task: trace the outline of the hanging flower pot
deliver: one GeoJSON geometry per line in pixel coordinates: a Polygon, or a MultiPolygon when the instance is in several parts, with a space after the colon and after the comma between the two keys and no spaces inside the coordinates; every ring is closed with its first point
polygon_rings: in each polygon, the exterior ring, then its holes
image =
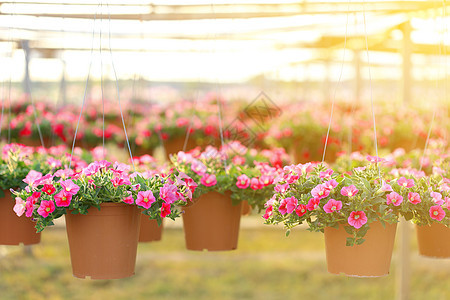
{"type": "Polygon", "coordinates": [[[417,230],[418,246],[419,250],[419,254],[424,256],[436,258],[450,258],[450,228],[449,228],[442,224],[436,223],[431,224],[433,225],[416,226],[417,230]]]}
{"type": "Polygon", "coordinates": [[[190,207],[184,207],[183,221],[186,245],[187,249],[192,250],[197,250],[201,251],[205,249],[209,251],[216,251],[233,250],[237,248],[241,211],[241,202],[237,205],[232,205],[231,197],[229,192],[224,195],[217,192],[209,192],[199,197],[198,201],[190,207]]]}
{"type": "Polygon", "coordinates": [[[385,229],[379,221],[370,224],[370,228],[364,237],[365,241],[361,245],[346,246],[346,240],[349,235],[344,229],[344,226],[340,225],[338,229],[330,227],[326,227],[324,231],[325,235],[326,254],[327,260],[328,272],[335,274],[344,274],[349,276],[370,277],[376,277],[388,275],[390,266],[394,243],[397,224],[390,224],[386,223],[385,229]]]}
{"type": "Polygon", "coordinates": [[[242,201],[242,214],[243,216],[247,216],[251,214],[252,210],[252,208],[248,202],[249,201],[246,200],[242,201]]]}
{"type": "Polygon", "coordinates": [[[142,217],[141,215],[140,227],[139,242],[147,242],[160,241],[162,237],[163,224],[162,222],[160,227],[157,222],[157,221],[153,219],[149,219],[148,216],[144,215],[142,217]]]}
{"type": "Polygon", "coordinates": [[[89,277],[92,279],[116,279],[128,277],[134,275],[139,232],[140,216],[140,211],[137,206],[118,203],[102,203],[100,211],[96,207],[91,207],[86,215],[66,213],[66,227],[69,244],[73,275],[79,278],[89,277]]]}
{"type": "Polygon", "coordinates": [[[35,224],[31,219],[26,217],[25,215],[17,216],[13,209],[15,203],[12,199],[10,191],[4,191],[5,196],[0,199],[0,245],[15,245],[24,244],[24,245],[39,244],[41,237],[41,233],[36,233],[35,224]]]}
{"type": "MultiPolygon", "coordinates": [[[[180,137],[176,137],[164,141],[164,146],[167,160],[169,161],[170,159],[170,155],[178,153],[179,151],[183,151],[184,146],[185,142],[185,136],[178,136],[180,137]]],[[[187,142],[185,151],[188,151],[193,149],[197,146],[196,145],[195,141],[191,137],[187,142]]]]}

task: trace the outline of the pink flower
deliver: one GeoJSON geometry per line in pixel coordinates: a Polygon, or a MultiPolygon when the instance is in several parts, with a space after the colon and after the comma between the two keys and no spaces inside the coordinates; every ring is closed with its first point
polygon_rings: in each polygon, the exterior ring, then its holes
{"type": "Polygon", "coordinates": [[[445,197],[445,202],[447,210],[450,210],[450,198],[449,197],[445,197]]]}
{"type": "Polygon", "coordinates": [[[237,179],[236,186],[241,189],[246,189],[250,184],[250,180],[247,175],[243,174],[237,177],[237,179]]]}
{"type": "Polygon", "coordinates": [[[330,191],[336,187],[337,187],[338,183],[336,180],[332,179],[332,180],[327,181],[323,183],[323,185],[326,189],[330,190],[330,191]]]}
{"type": "Polygon", "coordinates": [[[58,207],[67,207],[70,205],[72,198],[72,194],[64,189],[62,190],[54,196],[55,202],[58,207]]]}
{"type": "Polygon", "coordinates": [[[34,205],[36,204],[37,200],[37,199],[32,196],[31,196],[27,198],[26,205],[26,214],[25,212],[26,217],[31,217],[35,208],[34,205]]]}
{"type": "Polygon", "coordinates": [[[51,213],[55,210],[55,203],[54,205],[53,201],[49,201],[43,200],[40,205],[37,211],[39,215],[40,215],[45,218],[51,213]]]}
{"type": "Polygon", "coordinates": [[[415,186],[414,179],[407,179],[404,177],[400,177],[397,181],[397,183],[398,185],[403,187],[410,188],[414,186],[415,186]]]}
{"type": "Polygon", "coordinates": [[[421,199],[419,194],[414,192],[409,192],[408,195],[408,200],[413,204],[417,204],[421,202],[421,199]]]}
{"type": "Polygon", "coordinates": [[[233,157],[232,161],[234,165],[244,165],[246,160],[245,159],[244,157],[240,156],[236,155],[238,156],[233,157]]]}
{"type": "Polygon", "coordinates": [[[273,215],[273,207],[274,206],[271,205],[267,206],[265,213],[263,216],[263,218],[267,220],[268,219],[273,215]]]}
{"type": "Polygon", "coordinates": [[[19,216],[19,217],[23,215],[26,209],[26,201],[23,201],[20,197],[16,197],[15,199],[16,201],[15,205],[13,209],[17,216],[19,216]]]}
{"type": "Polygon", "coordinates": [[[161,212],[161,217],[164,218],[168,215],[172,214],[171,213],[171,205],[168,203],[162,203],[161,212]]]}
{"type": "Polygon", "coordinates": [[[37,181],[42,178],[42,173],[38,172],[34,170],[30,170],[29,172],[23,181],[29,185],[30,187],[34,187],[37,181]]]}
{"type": "Polygon", "coordinates": [[[358,192],[359,190],[353,185],[349,185],[351,186],[343,187],[341,190],[341,195],[350,197],[355,196],[358,192]]]}
{"type": "Polygon", "coordinates": [[[252,178],[251,177],[250,184],[250,188],[254,190],[258,190],[263,188],[264,187],[263,183],[258,179],[260,178],[254,178],[256,177],[252,178]]]}
{"type": "Polygon", "coordinates": [[[325,185],[321,184],[318,185],[312,189],[311,193],[314,198],[320,199],[325,198],[330,194],[330,190],[325,187],[325,185]]]}
{"type": "Polygon", "coordinates": [[[45,184],[43,187],[43,192],[49,195],[52,195],[56,190],[54,186],[50,184],[45,184]]]}
{"type": "Polygon", "coordinates": [[[326,178],[330,177],[333,173],[333,170],[331,169],[329,169],[325,171],[319,173],[319,177],[322,178],[326,178]]]}
{"type": "Polygon", "coordinates": [[[302,204],[299,204],[296,210],[296,214],[300,217],[304,215],[307,211],[307,209],[306,205],[302,204]]]}
{"type": "Polygon", "coordinates": [[[392,187],[390,185],[383,181],[382,188],[381,186],[381,191],[385,192],[389,192],[387,191],[391,192],[393,191],[392,187]]]}
{"type": "Polygon", "coordinates": [[[73,195],[74,195],[79,191],[80,187],[74,183],[73,182],[73,181],[69,179],[61,182],[61,187],[67,192],[73,195]]]}
{"type": "Polygon", "coordinates": [[[58,168],[62,166],[62,165],[61,161],[56,159],[52,157],[50,157],[47,159],[47,163],[53,168],[58,168]]]}
{"type": "Polygon", "coordinates": [[[334,199],[330,199],[323,207],[323,208],[326,213],[332,213],[341,209],[342,209],[342,202],[334,199]]]}
{"type": "Polygon", "coordinates": [[[213,174],[206,174],[201,178],[200,182],[205,186],[210,187],[208,186],[213,186],[217,184],[217,180],[215,175],[213,174]]]}
{"type": "Polygon", "coordinates": [[[194,160],[192,163],[191,167],[192,171],[193,171],[198,175],[202,176],[206,174],[207,168],[203,163],[197,160],[194,160]]]}
{"type": "Polygon", "coordinates": [[[403,201],[403,197],[397,193],[396,192],[392,192],[386,196],[387,198],[386,204],[388,205],[392,203],[395,206],[399,206],[403,201]]]}
{"type": "Polygon", "coordinates": [[[178,197],[177,194],[177,187],[174,185],[166,183],[163,187],[160,188],[160,196],[166,203],[170,204],[176,201],[178,197]]]}
{"type": "Polygon", "coordinates": [[[139,191],[137,197],[136,201],[136,205],[140,206],[146,209],[150,208],[152,204],[156,201],[155,197],[153,195],[152,191],[148,190],[149,191],[139,191]]]}
{"type": "Polygon", "coordinates": [[[430,195],[433,199],[433,200],[437,205],[441,205],[445,202],[442,199],[442,194],[441,194],[437,192],[431,192],[430,195]]]}
{"type": "Polygon", "coordinates": [[[310,211],[312,211],[318,207],[319,207],[320,201],[321,200],[317,198],[313,198],[309,200],[307,206],[306,204],[306,208],[310,211]]]}
{"type": "Polygon", "coordinates": [[[367,155],[366,159],[370,162],[373,163],[383,162],[384,160],[385,159],[375,156],[367,155]]]}
{"type": "Polygon", "coordinates": [[[352,211],[349,217],[348,216],[348,221],[349,225],[350,225],[357,229],[361,228],[363,225],[367,223],[367,219],[366,214],[362,211],[352,211]]]}
{"type": "Polygon", "coordinates": [[[128,177],[124,174],[116,174],[111,180],[112,183],[114,187],[120,186],[123,185],[131,185],[131,183],[128,177]]]}
{"type": "Polygon", "coordinates": [[[134,204],[134,200],[132,196],[131,192],[128,192],[128,196],[124,197],[122,200],[124,203],[129,204],[134,204]]]}
{"type": "Polygon", "coordinates": [[[281,200],[280,205],[278,209],[281,214],[284,215],[287,213],[292,213],[295,209],[297,207],[298,201],[295,197],[290,197],[281,200]]]}
{"type": "Polygon", "coordinates": [[[92,162],[94,163],[90,163],[87,167],[83,169],[82,174],[84,174],[86,176],[91,176],[95,174],[100,170],[100,166],[98,162],[92,162]]]}
{"type": "Polygon", "coordinates": [[[279,193],[283,193],[286,192],[289,187],[289,184],[287,183],[279,185],[277,185],[275,186],[274,190],[279,193]]]}
{"type": "Polygon", "coordinates": [[[429,214],[431,218],[436,220],[438,221],[442,221],[446,214],[445,213],[445,212],[440,205],[435,205],[437,206],[432,206],[429,211],[429,214]]]}
{"type": "Polygon", "coordinates": [[[272,177],[268,175],[262,175],[260,178],[260,182],[265,186],[267,186],[273,183],[274,180],[273,177],[272,177]]]}

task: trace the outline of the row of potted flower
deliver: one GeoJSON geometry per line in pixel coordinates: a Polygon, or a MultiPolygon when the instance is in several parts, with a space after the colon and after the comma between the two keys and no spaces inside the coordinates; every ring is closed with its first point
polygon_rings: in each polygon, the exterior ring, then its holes
{"type": "MultiPolygon", "coordinates": [[[[389,236],[383,243],[364,241],[377,228],[387,227],[390,233],[395,234],[395,225],[400,215],[421,225],[433,223],[449,226],[449,201],[448,174],[441,173],[417,179],[381,173],[377,166],[382,160],[376,157],[368,157],[370,164],[340,173],[336,172],[324,165],[310,163],[281,167],[286,164],[279,150],[262,154],[249,149],[236,142],[225,145],[220,150],[213,147],[207,147],[205,151],[195,149],[187,153],[181,152],[171,157],[171,166],[161,171],[145,171],[145,165],[154,162],[149,156],[142,157],[143,171],[130,173],[129,167],[117,163],[112,165],[105,161],[95,162],[76,172],[64,169],[44,175],[35,171],[30,171],[25,179],[28,186],[16,192],[15,212],[25,214],[35,219],[38,231],[51,224],[56,217],[66,216],[69,239],[72,234],[69,228],[72,217],[95,211],[104,204],[115,203],[139,208],[152,219],[160,221],[165,217],[176,218],[182,214],[187,248],[194,250],[229,250],[237,247],[241,206],[245,199],[254,207],[265,210],[264,218],[268,224],[284,223],[288,229],[304,223],[309,225],[310,230],[326,232],[327,240],[339,239],[342,251],[351,252],[346,254],[333,250],[327,251],[328,257],[338,256],[337,262],[344,256],[361,257],[353,252],[361,248],[376,249],[374,257],[381,253],[392,253],[394,235],[389,236]],[[375,248],[387,244],[387,250],[375,248]],[[335,232],[339,228],[343,233],[335,232]]],[[[374,273],[369,273],[367,262],[372,260],[363,259],[358,261],[357,270],[347,270],[347,263],[328,268],[331,273],[343,272],[352,275],[385,275],[389,269],[389,262],[377,264],[374,273]]],[[[130,276],[135,268],[129,268],[125,275],[113,275],[111,270],[101,274],[94,274],[92,269],[84,272],[74,271],[74,275],[82,277],[89,275],[95,278],[130,276]]],[[[449,170],[443,159],[439,170],[449,170]]],[[[87,266],[95,266],[92,260],[87,266]]],[[[105,231],[96,237],[105,236],[105,231]]],[[[85,244],[80,240],[75,244],[85,244]]]]}

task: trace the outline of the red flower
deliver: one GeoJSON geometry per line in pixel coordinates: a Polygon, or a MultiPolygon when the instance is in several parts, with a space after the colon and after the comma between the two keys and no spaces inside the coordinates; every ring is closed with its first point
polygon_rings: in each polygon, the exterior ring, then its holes
{"type": "Polygon", "coordinates": [[[171,205],[167,203],[164,203],[163,201],[161,209],[161,217],[164,218],[168,215],[172,214],[171,213],[171,205]]]}
{"type": "Polygon", "coordinates": [[[296,210],[295,210],[297,215],[300,217],[304,215],[307,211],[307,209],[306,205],[302,204],[301,204],[299,205],[298,206],[296,210]]]}
{"type": "Polygon", "coordinates": [[[54,186],[49,184],[45,184],[42,189],[44,192],[45,193],[49,195],[52,195],[56,190],[54,186]]]}
{"type": "Polygon", "coordinates": [[[31,121],[30,123],[29,121],[25,123],[25,127],[19,132],[19,136],[30,136],[32,132],[31,129],[31,121]]]}

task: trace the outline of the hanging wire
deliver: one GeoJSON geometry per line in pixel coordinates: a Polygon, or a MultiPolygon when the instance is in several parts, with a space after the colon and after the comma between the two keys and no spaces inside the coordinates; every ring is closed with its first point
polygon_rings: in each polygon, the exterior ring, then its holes
{"type": "Polygon", "coordinates": [[[378,153],[377,136],[376,123],[374,107],[373,94],[372,84],[372,80],[369,55],[368,41],[368,37],[366,25],[365,3],[365,0],[363,2],[363,11],[364,29],[365,39],[367,58],[368,68],[369,82],[369,86],[371,105],[373,122],[374,134],[374,142],[376,154],[376,165],[378,169],[378,173],[380,181],[380,184],[382,184],[380,165],[378,161],[379,154],[378,153]]]}
{"type": "Polygon", "coordinates": [[[103,1],[100,2],[101,11],[100,26],[99,39],[100,45],[99,43],[100,63],[100,78],[101,88],[102,110],[102,156],[104,160],[105,158],[105,108],[104,91],[103,70],[103,64],[102,43],[102,38],[103,16],[103,1]]]}
{"type": "Polygon", "coordinates": [[[71,150],[70,160],[69,164],[69,168],[70,170],[72,164],[73,154],[74,149],[78,131],[80,123],[86,100],[87,91],[88,87],[93,59],[93,55],[95,36],[95,24],[97,19],[97,15],[99,6],[98,4],[94,17],[93,21],[92,40],[90,58],[90,62],[89,64],[87,77],[86,79],[84,92],[83,97],[82,104],[78,118],[75,132],[71,150]]]}
{"type": "MultiPolygon", "coordinates": [[[[26,91],[29,97],[33,110],[34,119],[36,124],[40,140],[42,147],[46,148],[45,147],[43,137],[38,119],[36,108],[34,102],[34,100],[32,96],[32,91],[31,84],[29,76],[29,70],[25,77],[26,91]]],[[[22,48],[24,51],[25,59],[28,64],[29,60],[29,45],[22,40],[21,42],[22,48]]]]}
{"type": "MultiPolygon", "coordinates": [[[[436,100],[431,120],[430,125],[425,143],[423,152],[421,158],[419,162],[420,167],[419,168],[419,172],[422,171],[423,166],[422,162],[423,162],[426,155],[427,150],[433,127],[435,119],[437,108],[437,104],[438,102],[436,100]]],[[[438,56],[440,61],[442,58],[441,44],[444,48],[444,52],[445,50],[445,45],[444,41],[445,35],[445,30],[444,27],[441,34],[441,38],[439,42],[438,49],[438,56]]],[[[436,85],[436,91],[438,91],[439,87],[439,68],[438,68],[435,85],[436,85]]],[[[443,14],[442,19],[444,24],[446,16],[445,0],[444,2],[443,0],[443,14]]],[[[446,81],[444,84],[446,90],[446,81]]],[[[436,23],[437,25],[437,20],[436,23]]],[[[439,61],[438,64],[439,66],[439,61]]]]}
{"type": "Polygon", "coordinates": [[[111,44],[111,16],[108,3],[106,4],[108,11],[108,36],[109,50],[111,61],[111,63],[114,75],[119,106],[121,118],[122,123],[127,144],[130,157],[133,168],[133,171],[136,172],[134,161],[132,154],[128,136],[124,119],[123,114],[121,103],[119,86],[118,79],[115,67],[114,62],[111,44]]]}
{"type": "Polygon", "coordinates": [[[350,4],[350,0],[348,2],[348,4],[346,16],[346,23],[345,30],[344,45],[343,54],[341,67],[339,76],[338,81],[335,87],[333,96],[331,110],[328,128],[327,131],[323,153],[322,160],[322,164],[325,160],[326,151],[332,122],[336,93],[341,81],[345,60],[345,56],[347,40],[348,28],[349,12],[350,4]]]}

